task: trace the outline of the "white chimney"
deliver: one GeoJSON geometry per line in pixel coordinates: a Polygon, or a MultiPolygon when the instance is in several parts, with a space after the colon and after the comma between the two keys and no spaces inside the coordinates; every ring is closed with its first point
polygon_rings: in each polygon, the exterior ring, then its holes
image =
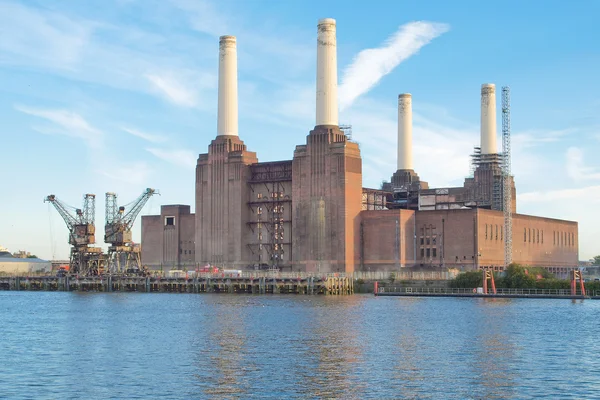
{"type": "Polygon", "coordinates": [[[337,65],[336,42],[336,20],[329,18],[325,18],[318,21],[317,58],[317,85],[316,108],[316,126],[323,125],[338,125],[338,108],[337,85],[337,65]]]}
{"type": "Polygon", "coordinates": [[[219,67],[218,90],[218,119],[217,136],[228,135],[238,135],[238,109],[237,76],[237,59],[236,36],[221,36],[219,43],[219,67]]]}
{"type": "Polygon", "coordinates": [[[497,149],[496,134],[496,103],[495,84],[483,84],[481,88],[481,154],[494,154],[498,153],[497,149]]]}
{"type": "Polygon", "coordinates": [[[398,95],[398,143],[397,170],[413,170],[412,145],[412,95],[407,93],[398,95]]]}

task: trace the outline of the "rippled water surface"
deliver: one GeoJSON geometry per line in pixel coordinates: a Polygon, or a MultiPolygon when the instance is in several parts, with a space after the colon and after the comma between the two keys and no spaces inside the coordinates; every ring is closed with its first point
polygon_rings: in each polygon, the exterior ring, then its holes
{"type": "Polygon", "coordinates": [[[0,398],[22,399],[111,398],[119,399],[140,398],[186,399],[193,398],[317,398],[363,399],[412,398],[461,399],[600,398],[600,301],[419,298],[378,298],[368,295],[337,297],[297,296],[250,296],[236,295],[0,292],[0,398]]]}

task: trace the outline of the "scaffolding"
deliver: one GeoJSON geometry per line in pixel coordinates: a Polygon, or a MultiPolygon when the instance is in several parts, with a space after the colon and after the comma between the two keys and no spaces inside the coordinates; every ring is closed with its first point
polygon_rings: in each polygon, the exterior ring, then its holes
{"type": "Polygon", "coordinates": [[[251,217],[247,224],[253,238],[247,245],[253,256],[257,267],[262,268],[266,267],[274,269],[278,269],[290,265],[291,255],[291,196],[292,166],[291,161],[258,163],[251,166],[251,177],[248,183],[250,190],[250,198],[247,204],[251,213],[251,217]]]}
{"type": "Polygon", "coordinates": [[[392,200],[393,193],[382,190],[366,188],[362,188],[362,195],[361,210],[388,210],[388,203],[392,200]]]}
{"type": "Polygon", "coordinates": [[[502,127],[503,149],[503,178],[502,182],[504,223],[505,227],[505,248],[504,261],[506,268],[512,261],[512,190],[511,167],[511,149],[510,126],[510,87],[502,87],[502,127]]]}

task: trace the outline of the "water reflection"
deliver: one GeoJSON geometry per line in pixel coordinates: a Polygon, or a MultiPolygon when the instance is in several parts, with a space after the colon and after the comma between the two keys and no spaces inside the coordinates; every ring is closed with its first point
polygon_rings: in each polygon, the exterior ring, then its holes
{"type": "Polygon", "coordinates": [[[340,398],[347,399],[432,398],[455,399],[482,398],[596,398],[600,387],[600,364],[596,322],[600,314],[600,301],[571,302],[559,300],[507,300],[420,298],[376,298],[372,296],[258,296],[158,294],[92,294],[12,292],[0,294],[0,334],[4,340],[0,349],[0,393],[9,398],[167,398],[171,399],[210,398],[340,398]]]}
{"type": "Polygon", "coordinates": [[[238,398],[242,395],[248,394],[245,380],[247,370],[252,368],[252,364],[246,360],[247,335],[248,329],[246,322],[246,306],[240,301],[230,301],[226,298],[222,299],[213,296],[210,303],[203,307],[212,307],[202,328],[204,332],[197,332],[201,340],[197,343],[198,359],[198,369],[199,373],[195,374],[199,388],[207,395],[216,396],[220,398],[238,398]]]}

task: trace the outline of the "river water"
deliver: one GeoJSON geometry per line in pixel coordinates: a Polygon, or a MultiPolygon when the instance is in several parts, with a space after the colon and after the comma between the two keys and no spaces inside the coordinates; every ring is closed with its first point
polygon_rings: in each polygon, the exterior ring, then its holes
{"type": "Polygon", "coordinates": [[[521,399],[536,398],[587,399],[600,397],[600,301],[442,298],[376,298],[371,295],[339,296],[250,295],[22,292],[0,292],[0,398],[21,399],[110,399],[152,398],[171,399],[235,398],[444,399],[521,399]]]}

